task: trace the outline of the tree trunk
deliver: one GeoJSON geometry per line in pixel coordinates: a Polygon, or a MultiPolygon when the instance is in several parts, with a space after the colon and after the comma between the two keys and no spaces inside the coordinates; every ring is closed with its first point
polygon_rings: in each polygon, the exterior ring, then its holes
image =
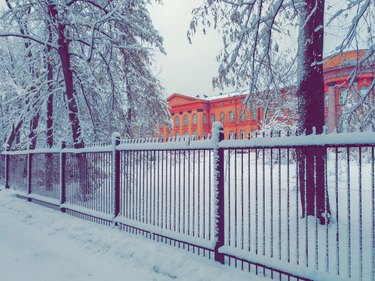
{"type": "MultiPolygon", "coordinates": [[[[53,146],[53,97],[52,92],[53,88],[52,84],[53,74],[53,68],[51,58],[52,47],[47,46],[47,51],[46,60],[47,68],[48,74],[47,72],[48,88],[49,94],[47,102],[47,126],[46,137],[47,147],[52,148],[53,146]]],[[[54,156],[53,154],[47,154],[46,159],[46,190],[53,190],[53,184],[54,180],[58,178],[57,176],[57,172],[55,168],[53,160],[54,156]]],[[[48,34],[49,38],[48,41],[52,43],[52,35],[51,24],[48,23],[48,34]]]]}
{"type": "MultiPolygon", "coordinates": [[[[299,121],[300,123],[298,127],[308,135],[313,133],[313,127],[315,127],[317,135],[323,133],[324,119],[324,90],[323,61],[324,17],[324,0],[305,0],[305,9],[302,17],[306,22],[302,23],[302,31],[299,48],[300,68],[302,74],[299,78],[299,87],[297,93],[298,101],[299,121]]],[[[302,148],[298,150],[299,179],[301,194],[302,211],[304,217],[311,216],[315,216],[319,219],[321,224],[328,223],[330,211],[328,198],[328,194],[325,184],[326,169],[325,165],[326,151],[325,147],[319,147],[315,148],[302,148]]]]}
{"type": "Polygon", "coordinates": [[[127,120],[125,128],[125,132],[128,137],[131,138],[132,138],[132,125],[131,127],[132,123],[132,110],[130,106],[127,110],[127,117],[126,121],[127,120]]]}
{"type": "Polygon", "coordinates": [[[13,123],[11,131],[6,141],[7,146],[8,144],[9,150],[12,147],[13,143],[16,139],[19,134],[19,131],[23,123],[23,122],[21,119],[16,125],[14,124],[13,123]]]}
{"type": "MultiPolygon", "coordinates": [[[[60,18],[59,20],[59,12],[55,4],[50,0],[49,7],[49,11],[53,22],[54,22],[58,35],[58,51],[65,83],[65,95],[68,102],[68,112],[72,133],[74,149],[84,148],[84,143],[81,134],[82,130],[78,113],[78,106],[75,93],[73,79],[73,72],[71,68],[71,58],[69,52],[69,40],[65,34],[65,28],[66,26],[60,18]]],[[[87,160],[84,153],[79,153],[76,155],[79,166],[79,177],[80,197],[86,199],[87,195],[90,191],[86,175],[87,173],[87,160]]]]}
{"type": "MultiPolygon", "coordinates": [[[[47,145],[50,149],[53,145],[53,97],[52,93],[51,93],[53,89],[52,85],[53,73],[53,67],[51,59],[51,55],[52,49],[50,46],[47,46],[47,61],[46,61],[48,73],[47,74],[48,84],[48,88],[49,94],[47,102],[47,131],[46,135],[47,141],[47,145]]],[[[49,39],[48,41],[52,43],[52,33],[51,26],[52,25],[48,24],[48,31],[49,39]]]]}
{"type": "Polygon", "coordinates": [[[36,147],[37,133],[36,133],[39,122],[39,113],[36,112],[34,116],[33,117],[30,122],[30,126],[29,141],[30,141],[29,148],[31,149],[35,149],[36,147]]]}
{"type": "Polygon", "coordinates": [[[133,100],[133,95],[132,90],[129,83],[128,78],[127,76],[129,72],[127,64],[128,62],[127,56],[123,51],[123,57],[124,59],[123,64],[124,70],[126,74],[125,79],[127,95],[127,107],[128,107],[127,111],[126,120],[125,133],[127,137],[132,138],[134,137],[133,130],[133,109],[134,105],[133,100]]]}
{"type": "Polygon", "coordinates": [[[76,98],[76,94],[74,89],[73,76],[73,72],[71,68],[71,58],[69,52],[69,40],[70,39],[66,38],[65,29],[66,25],[58,18],[58,11],[55,4],[50,3],[49,8],[52,19],[55,23],[55,28],[57,29],[58,37],[58,52],[61,64],[63,74],[64,78],[65,88],[65,95],[68,102],[68,109],[69,119],[71,127],[73,139],[74,147],[76,148],[80,148],[84,147],[84,143],[81,134],[81,127],[80,120],[78,114],[78,107],[76,98]]]}

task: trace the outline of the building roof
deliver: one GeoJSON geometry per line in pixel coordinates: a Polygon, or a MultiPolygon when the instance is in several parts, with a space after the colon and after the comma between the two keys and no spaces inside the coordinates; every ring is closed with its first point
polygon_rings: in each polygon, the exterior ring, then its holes
{"type": "MultiPolygon", "coordinates": [[[[343,68],[353,66],[357,64],[367,54],[368,50],[363,48],[362,50],[358,50],[348,51],[341,54],[332,55],[326,59],[323,65],[324,72],[329,72],[333,71],[338,68],[343,68]]],[[[174,97],[186,98],[190,98],[190,102],[199,101],[214,101],[232,97],[247,95],[249,89],[245,90],[240,90],[217,94],[218,95],[208,96],[204,94],[194,96],[188,96],[181,94],[175,93],[168,97],[168,101],[174,97]]]]}
{"type": "Polygon", "coordinates": [[[327,70],[333,68],[349,66],[352,66],[358,63],[362,57],[363,58],[366,54],[368,50],[352,50],[354,51],[343,52],[345,53],[334,55],[332,56],[325,61],[323,65],[324,70],[327,70]]]}
{"type": "Polygon", "coordinates": [[[202,99],[210,101],[212,101],[227,98],[239,96],[245,95],[249,92],[246,90],[241,90],[239,91],[234,91],[225,93],[221,93],[217,95],[211,96],[204,96],[202,99]]]}
{"type": "Polygon", "coordinates": [[[177,93],[174,93],[166,99],[169,101],[175,98],[179,98],[182,101],[183,98],[186,102],[205,101],[213,101],[237,96],[240,97],[247,94],[248,91],[244,90],[239,90],[241,91],[233,91],[225,93],[221,93],[217,95],[212,96],[202,95],[198,95],[194,97],[181,94],[177,93]]]}

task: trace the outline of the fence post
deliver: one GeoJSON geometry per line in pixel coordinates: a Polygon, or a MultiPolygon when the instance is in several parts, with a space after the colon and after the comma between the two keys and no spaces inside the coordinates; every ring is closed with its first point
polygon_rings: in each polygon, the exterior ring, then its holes
{"type": "MultiPolygon", "coordinates": [[[[30,148],[31,144],[29,144],[28,149],[28,155],[27,160],[28,158],[27,175],[28,180],[27,183],[27,195],[30,195],[32,191],[32,153],[30,153],[30,148]]],[[[31,200],[32,199],[28,197],[27,199],[30,203],[31,200]]]]}
{"type": "Polygon", "coordinates": [[[215,260],[223,264],[224,264],[224,255],[218,251],[220,247],[224,246],[225,238],[224,233],[225,229],[224,212],[224,206],[225,202],[224,197],[224,150],[219,147],[219,143],[224,139],[223,125],[219,122],[214,122],[212,127],[212,131],[214,146],[213,150],[214,168],[214,186],[215,190],[214,192],[216,199],[216,223],[215,227],[216,239],[216,243],[214,251],[215,253],[215,260]]]}
{"type": "Polygon", "coordinates": [[[113,208],[113,213],[115,219],[118,215],[120,211],[120,153],[116,148],[116,146],[120,144],[120,134],[116,132],[115,131],[112,135],[112,146],[113,150],[112,159],[112,185],[114,189],[113,208]]]}
{"type": "Polygon", "coordinates": [[[66,204],[66,180],[65,176],[66,160],[66,153],[62,150],[66,148],[66,143],[64,140],[62,143],[61,141],[60,159],[60,208],[61,212],[65,213],[66,211],[66,209],[62,207],[61,207],[65,202],[66,204]]]}
{"type": "MultiPolygon", "coordinates": [[[[8,154],[5,154],[5,188],[8,189],[9,189],[9,159],[10,159],[8,154]]],[[[9,146],[7,143],[5,146],[4,144],[5,151],[8,152],[9,150],[9,146]]]]}

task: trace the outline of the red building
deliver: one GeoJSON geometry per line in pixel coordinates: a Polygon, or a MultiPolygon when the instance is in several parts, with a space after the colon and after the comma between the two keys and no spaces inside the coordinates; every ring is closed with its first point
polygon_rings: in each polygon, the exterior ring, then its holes
{"type": "MultiPolygon", "coordinates": [[[[246,92],[236,92],[209,97],[205,96],[201,96],[191,97],[176,93],[172,94],[167,100],[170,107],[170,111],[173,123],[172,129],[164,128],[160,130],[164,138],[179,136],[193,136],[199,139],[208,136],[211,132],[212,123],[215,121],[222,121],[224,128],[224,138],[243,138],[248,136],[248,134],[259,129],[264,116],[264,108],[261,106],[251,110],[245,108],[243,102],[246,96],[246,92]]],[[[329,58],[324,64],[325,94],[325,111],[326,123],[330,133],[336,128],[340,132],[342,125],[341,119],[343,108],[350,98],[355,100],[360,98],[362,94],[368,92],[373,80],[375,76],[375,63],[370,64],[359,70],[353,83],[349,81],[350,76],[355,69],[357,61],[367,53],[364,49],[358,52],[354,51],[349,52],[329,58]]],[[[290,116],[289,108],[283,108],[283,114],[290,116]]]]}
{"type": "MultiPolygon", "coordinates": [[[[366,54],[366,50],[364,50],[347,52],[342,55],[335,56],[329,59],[324,63],[325,97],[325,112],[326,124],[330,133],[336,128],[338,131],[342,131],[343,124],[342,116],[344,106],[350,103],[358,103],[364,95],[369,93],[369,95],[366,99],[367,102],[374,104],[375,91],[370,89],[375,77],[375,61],[369,61],[365,66],[357,64],[366,54]],[[356,73],[355,79],[351,81],[351,76],[356,73]]],[[[350,119],[361,118],[365,112],[361,112],[361,107],[357,113],[352,115],[350,119]]],[[[353,125],[361,120],[357,119],[352,121],[353,125]]]]}
{"type": "Polygon", "coordinates": [[[225,138],[229,138],[230,134],[234,137],[241,137],[252,131],[259,129],[260,120],[262,112],[260,108],[252,112],[248,110],[244,111],[243,100],[247,94],[232,93],[211,97],[192,97],[174,93],[167,100],[170,107],[170,111],[174,126],[170,129],[164,128],[163,132],[165,137],[178,136],[194,136],[198,138],[204,138],[211,134],[211,129],[213,121],[221,121],[224,125],[224,134],[225,138]]]}

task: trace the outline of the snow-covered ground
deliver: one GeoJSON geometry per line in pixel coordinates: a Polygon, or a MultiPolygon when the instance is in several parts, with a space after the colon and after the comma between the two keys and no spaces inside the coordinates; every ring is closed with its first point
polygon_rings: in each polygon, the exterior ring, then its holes
{"type": "MultiPolygon", "coordinates": [[[[294,160],[295,151],[258,150],[258,154],[250,149],[225,150],[224,193],[225,244],[219,251],[230,256],[258,262],[263,265],[316,280],[374,280],[374,238],[374,166],[369,148],[354,148],[350,150],[339,148],[329,150],[327,156],[327,178],[326,182],[331,213],[331,224],[321,225],[312,216],[307,219],[301,217],[301,198],[298,186],[298,170],[294,160]]],[[[215,209],[213,161],[212,150],[196,150],[186,151],[132,151],[121,154],[120,195],[120,213],[115,221],[124,224],[213,250],[215,243],[215,209]]],[[[113,194],[110,175],[113,162],[107,157],[93,158],[93,168],[87,170],[87,179],[90,183],[91,190],[89,196],[82,200],[79,178],[80,169],[77,161],[69,168],[78,175],[68,177],[66,193],[67,199],[65,207],[112,220],[113,194]]],[[[59,189],[56,184],[53,195],[47,192],[43,180],[40,186],[33,184],[31,197],[48,202],[52,200],[59,205],[59,189]]],[[[24,169],[20,169],[20,173],[14,173],[11,186],[21,193],[26,191],[26,177],[22,189],[16,180],[24,169]]],[[[42,161],[40,176],[47,165],[42,161]]],[[[233,264],[230,259],[226,257],[226,263],[233,264]]],[[[15,168],[24,166],[14,164],[15,168]]],[[[158,265],[155,270],[160,272],[158,265]]]]}
{"type": "Polygon", "coordinates": [[[222,265],[215,262],[167,245],[121,231],[113,227],[104,226],[84,221],[62,213],[18,199],[13,192],[0,187],[0,281],[22,281],[26,280],[35,281],[75,281],[98,280],[102,281],[121,280],[206,280],[224,281],[233,280],[268,280],[263,278],[222,265]]]}

